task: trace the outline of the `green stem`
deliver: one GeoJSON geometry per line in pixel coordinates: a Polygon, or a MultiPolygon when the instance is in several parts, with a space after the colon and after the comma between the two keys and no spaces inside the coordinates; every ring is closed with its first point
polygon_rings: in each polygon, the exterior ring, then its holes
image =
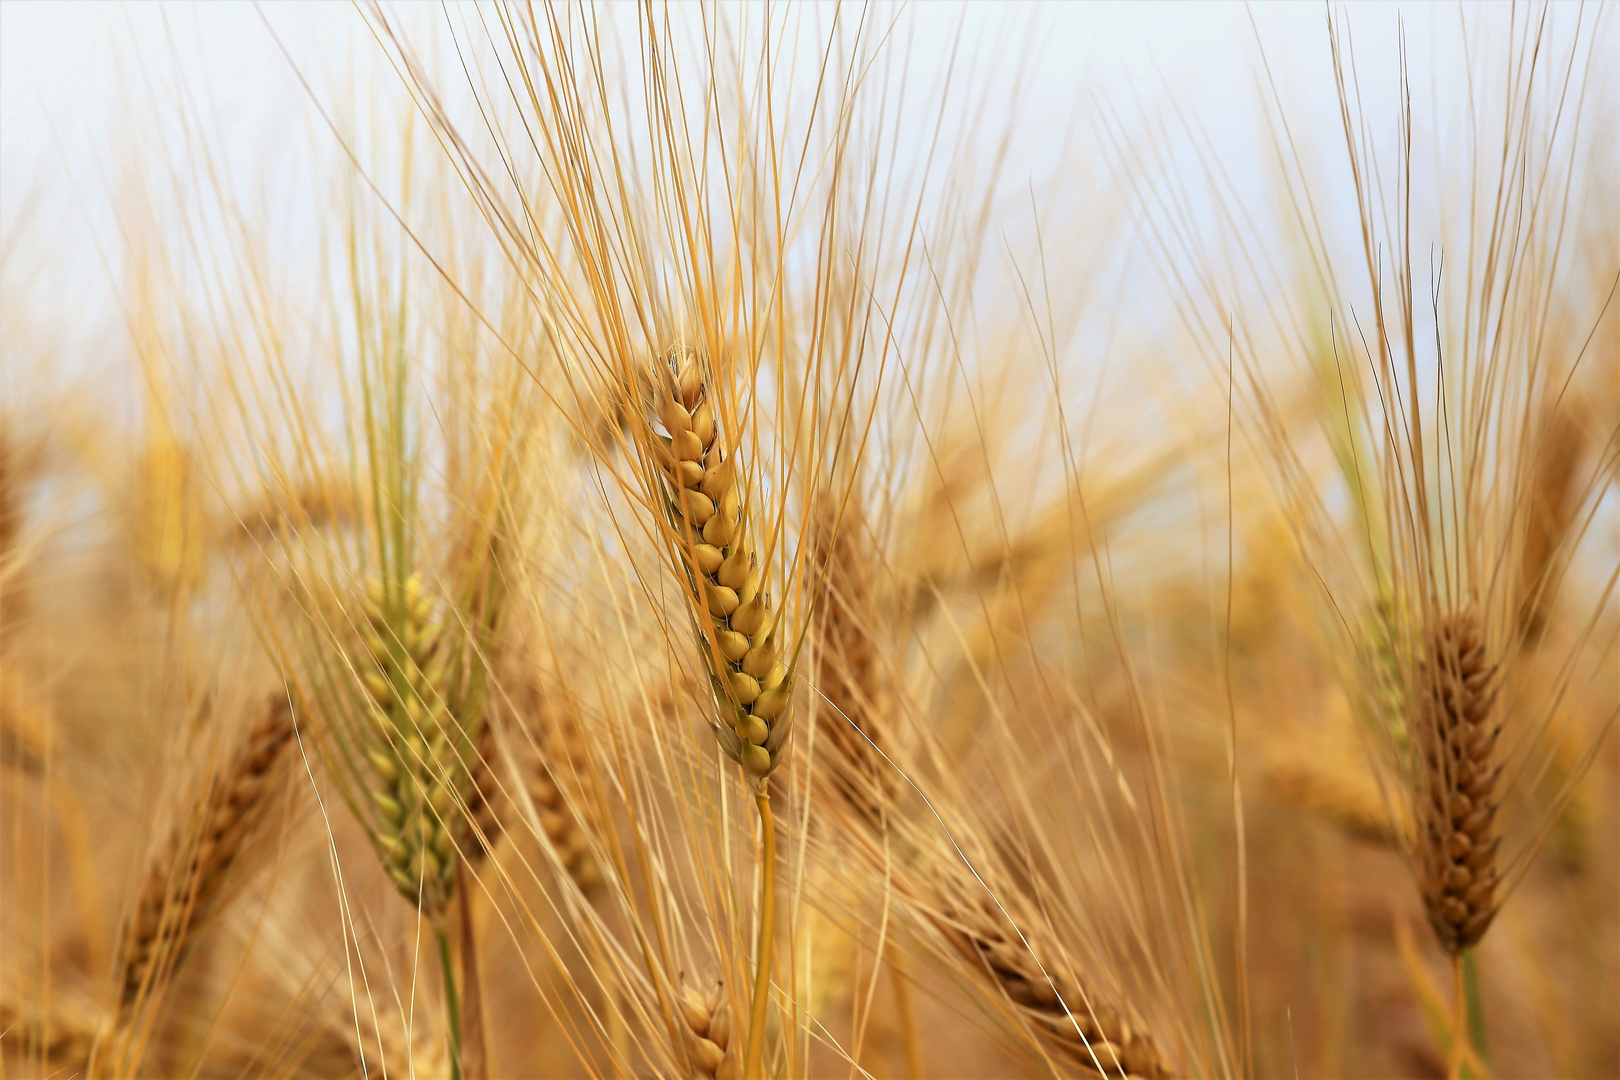
{"type": "Polygon", "coordinates": [[[451,1080],[462,1080],[462,1047],[460,1010],[448,938],[441,921],[436,920],[434,930],[437,939],[446,998],[446,1011],[450,1040],[451,1062],[451,1080]]]}
{"type": "Polygon", "coordinates": [[[1482,1062],[1488,1062],[1482,994],[1477,965],[1476,950],[1470,949],[1462,954],[1462,964],[1466,999],[1467,1031],[1469,1043],[1482,1062]]]}
{"type": "Polygon", "coordinates": [[[751,1015],[744,1061],[744,1080],[764,1080],[763,1056],[772,954],[774,939],[776,866],[774,830],[768,792],[762,789],[756,795],[763,835],[757,964],[751,1015]]]}

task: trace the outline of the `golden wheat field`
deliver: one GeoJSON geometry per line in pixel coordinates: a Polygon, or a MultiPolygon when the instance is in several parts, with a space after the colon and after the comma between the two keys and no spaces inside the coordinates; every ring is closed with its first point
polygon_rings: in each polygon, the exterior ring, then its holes
{"type": "Polygon", "coordinates": [[[1620,6],[1318,7],[555,4],[0,7],[0,1077],[1243,1078],[1620,1076],[1620,6]]]}

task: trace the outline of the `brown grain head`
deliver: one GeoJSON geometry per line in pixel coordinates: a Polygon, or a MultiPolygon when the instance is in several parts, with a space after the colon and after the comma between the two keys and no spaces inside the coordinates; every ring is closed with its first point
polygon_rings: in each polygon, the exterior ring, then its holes
{"type": "Polygon", "coordinates": [[[1466,606],[1441,615],[1429,633],[1424,656],[1416,668],[1419,683],[1413,696],[1413,726],[1422,760],[1415,816],[1418,822],[1417,848],[1425,908],[1441,946],[1454,955],[1478,943],[1496,913],[1495,892],[1498,882],[1496,859],[1500,841],[1495,825],[1501,769],[1495,752],[1501,725],[1496,721],[1497,671],[1471,609],[1466,606]]]}

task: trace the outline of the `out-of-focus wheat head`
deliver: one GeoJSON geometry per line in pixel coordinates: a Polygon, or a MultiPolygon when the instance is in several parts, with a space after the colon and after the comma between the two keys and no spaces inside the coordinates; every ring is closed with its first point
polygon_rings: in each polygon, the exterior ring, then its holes
{"type": "MultiPolygon", "coordinates": [[[[1224,384],[1230,379],[1235,412],[1276,486],[1294,536],[1324,597],[1326,664],[1337,671],[1413,824],[1405,846],[1438,942],[1453,955],[1477,942],[1541,845],[1547,811],[1514,829],[1497,810],[1552,759],[1570,703],[1594,710],[1598,731],[1613,726],[1616,706],[1591,697],[1593,667],[1614,631],[1599,617],[1614,596],[1616,574],[1600,572],[1577,591],[1566,588],[1595,544],[1590,525],[1620,443],[1620,425],[1613,416],[1579,423],[1596,340],[1617,317],[1613,294],[1620,266],[1585,267],[1565,255],[1570,230],[1616,225],[1614,209],[1584,179],[1583,171],[1613,157],[1613,131],[1589,120],[1597,90],[1577,74],[1604,52],[1610,17],[1543,10],[1491,26],[1460,61],[1481,81],[1505,76],[1506,94],[1461,127],[1467,152],[1452,158],[1421,149],[1458,136],[1449,116],[1423,117],[1404,71],[1391,116],[1368,114],[1342,17],[1328,19],[1349,183],[1311,169],[1304,157],[1284,153],[1283,180],[1301,250],[1303,288],[1277,278],[1269,262],[1210,292],[1225,314],[1192,327],[1224,384]],[[1352,241],[1319,199],[1318,184],[1354,196],[1352,241]],[[1534,645],[1552,611],[1578,633],[1560,636],[1556,659],[1534,645]],[[1291,375],[1270,362],[1279,352],[1299,365],[1291,375]],[[1559,48],[1539,47],[1556,28],[1559,48]],[[1503,832],[1519,841],[1500,853],[1503,832]],[[1309,304],[1331,313],[1327,327],[1309,304]]],[[[1166,260],[1217,261],[1193,229],[1176,226],[1164,248],[1166,260]]],[[[1287,148],[1301,137],[1280,97],[1272,114],[1276,144],[1287,148]]],[[[1215,204],[1223,228],[1237,220],[1224,196],[1215,204]]]]}

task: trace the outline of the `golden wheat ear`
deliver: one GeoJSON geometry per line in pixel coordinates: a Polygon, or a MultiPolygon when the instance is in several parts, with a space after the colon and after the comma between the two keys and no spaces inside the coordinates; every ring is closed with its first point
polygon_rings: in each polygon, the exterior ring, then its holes
{"type": "Polygon", "coordinates": [[[252,725],[226,764],[206,779],[193,799],[197,814],[167,834],[159,855],[150,862],[130,918],[123,924],[117,949],[115,982],[120,1025],[131,1021],[143,999],[155,998],[176,970],[203,922],[209,917],[238,872],[251,872],[259,867],[243,860],[248,845],[270,813],[277,790],[276,774],[295,735],[293,715],[285,695],[278,691],[267,700],[261,717],[252,725]]]}
{"type": "Polygon", "coordinates": [[[1495,915],[1496,857],[1501,842],[1495,826],[1501,768],[1495,751],[1501,724],[1495,719],[1497,671],[1471,609],[1464,607],[1439,617],[1425,644],[1426,654],[1416,667],[1420,684],[1414,696],[1414,728],[1422,761],[1422,780],[1416,793],[1417,847],[1422,876],[1422,894],[1428,917],[1442,946],[1453,956],[1478,943],[1495,915]]]}
{"type": "Polygon", "coordinates": [[[678,559],[687,575],[699,621],[700,644],[725,724],[714,729],[725,752],[742,766],[758,787],[782,761],[792,724],[788,709],[793,675],[777,656],[771,598],[757,557],[756,542],[747,520],[748,499],[732,434],[721,431],[703,359],[691,349],[676,348],[657,361],[656,413],[669,434],[657,443],[658,467],[666,484],[667,507],[678,559]]]}

